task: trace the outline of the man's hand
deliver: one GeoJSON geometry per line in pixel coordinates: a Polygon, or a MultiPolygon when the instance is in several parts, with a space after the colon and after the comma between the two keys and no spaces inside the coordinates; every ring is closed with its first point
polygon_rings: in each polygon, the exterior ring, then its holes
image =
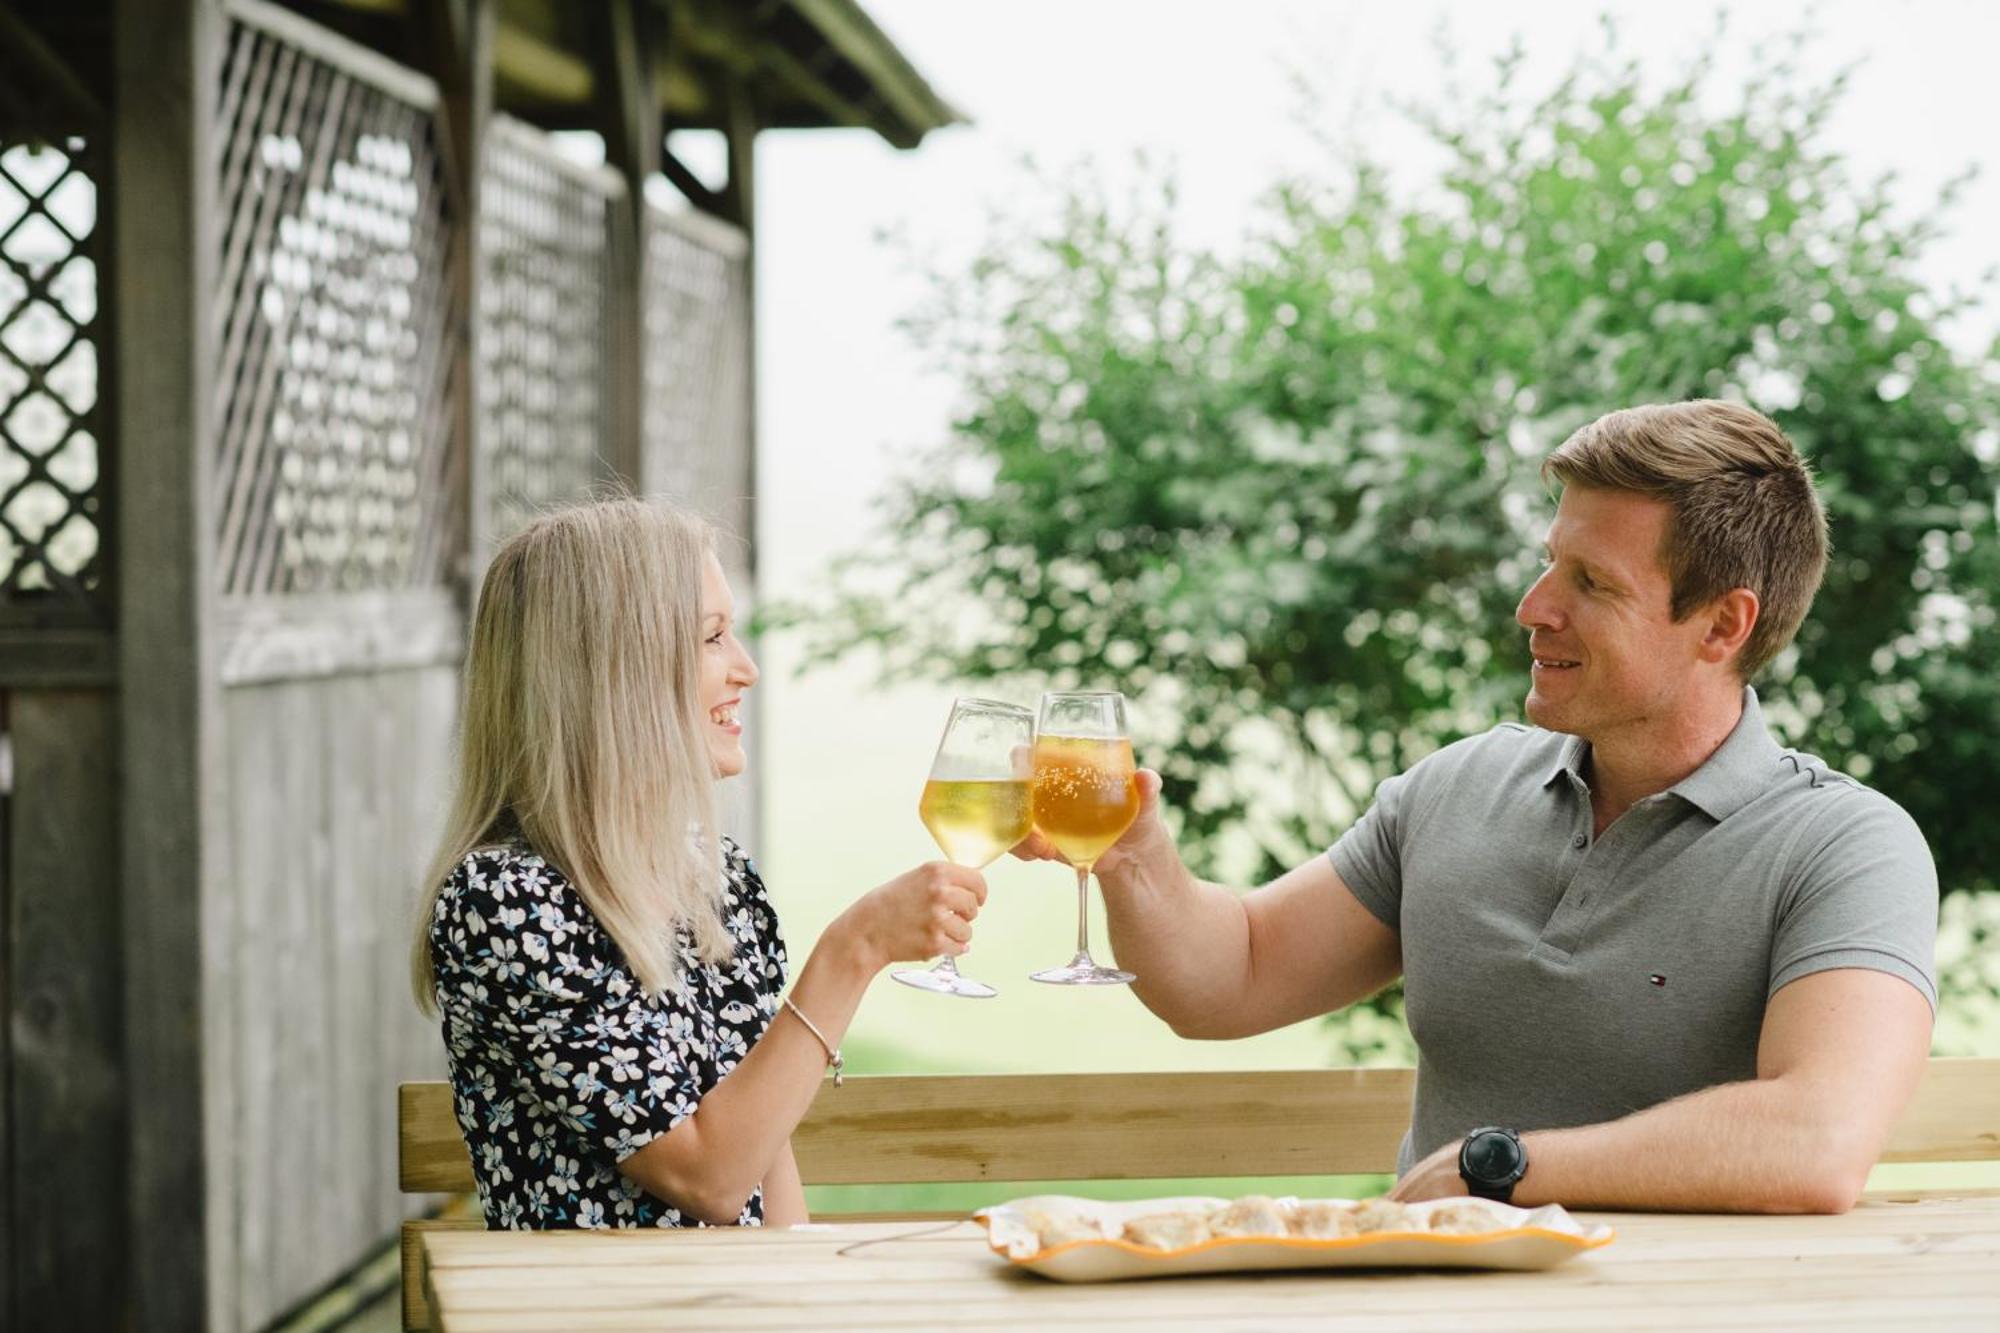
{"type": "MultiPolygon", "coordinates": [[[[1136,771],[1135,782],[1140,798],[1140,808],[1133,822],[1117,842],[1103,853],[1092,868],[1101,876],[1106,873],[1116,874],[1120,867],[1137,858],[1141,859],[1150,853],[1172,853],[1173,846],[1159,813],[1160,776],[1153,770],[1142,768],[1136,771]]],[[[1035,828],[1010,851],[1016,858],[1030,861],[1051,860],[1068,864],[1067,859],[1035,828]]]]}
{"type": "Polygon", "coordinates": [[[1468,1191],[1458,1169],[1458,1156],[1462,1145],[1460,1140],[1452,1140],[1416,1164],[1396,1185],[1387,1197],[1397,1202],[1412,1203],[1440,1198],[1466,1195],[1468,1191]]]}

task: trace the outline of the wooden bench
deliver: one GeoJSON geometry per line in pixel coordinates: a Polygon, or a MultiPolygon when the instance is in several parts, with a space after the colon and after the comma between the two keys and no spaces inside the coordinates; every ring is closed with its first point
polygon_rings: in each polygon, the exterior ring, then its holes
{"type": "MultiPolygon", "coordinates": [[[[1402,1069],[1076,1075],[859,1077],[823,1090],[792,1139],[802,1178],[808,1184],[894,1184],[1327,1175],[1392,1172],[1409,1113],[1415,1071],[1402,1069]]],[[[1882,1157],[1885,1162],[2000,1161],[2000,1060],[1933,1059],[1916,1098],[1882,1157]]],[[[447,1083],[403,1083],[399,1093],[399,1178],[405,1193],[464,1193],[474,1189],[472,1170],[447,1083]]],[[[402,1239],[404,1327],[428,1328],[418,1238],[426,1227],[483,1225],[474,1217],[405,1222],[402,1239]]]]}

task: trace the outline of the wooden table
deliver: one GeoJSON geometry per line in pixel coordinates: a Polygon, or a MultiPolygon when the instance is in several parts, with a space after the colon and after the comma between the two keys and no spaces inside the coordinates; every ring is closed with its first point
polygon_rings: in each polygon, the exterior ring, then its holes
{"type": "Polygon", "coordinates": [[[990,1253],[975,1225],[838,1252],[858,1240],[909,1236],[920,1225],[872,1223],[794,1230],[557,1233],[439,1232],[425,1236],[426,1288],[442,1333],[558,1329],[1001,1327],[1049,1330],[1107,1324],[1244,1328],[1334,1324],[1344,1329],[1577,1328],[1891,1328],[2000,1330],[2000,1196],[1867,1203],[1840,1217],[1752,1217],[1590,1214],[1620,1231],[1614,1244],[1543,1273],[1303,1273],[1064,1286],[1012,1269],[990,1253]]]}

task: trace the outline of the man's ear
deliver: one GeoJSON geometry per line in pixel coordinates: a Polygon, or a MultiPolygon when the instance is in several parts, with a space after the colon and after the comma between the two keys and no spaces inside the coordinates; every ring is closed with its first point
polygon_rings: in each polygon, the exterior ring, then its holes
{"type": "Polygon", "coordinates": [[[1727,662],[1740,652],[1757,623],[1761,608],[1757,595],[1747,587],[1736,587],[1716,599],[1701,613],[1708,624],[1697,651],[1702,660],[1717,663],[1727,662]]]}

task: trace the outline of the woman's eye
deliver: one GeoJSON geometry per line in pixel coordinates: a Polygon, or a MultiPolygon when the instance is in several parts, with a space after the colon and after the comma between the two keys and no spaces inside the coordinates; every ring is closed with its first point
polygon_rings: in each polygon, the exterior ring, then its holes
{"type": "Polygon", "coordinates": [[[720,646],[723,638],[723,633],[720,630],[705,641],[710,645],[715,646],[720,646]]]}

